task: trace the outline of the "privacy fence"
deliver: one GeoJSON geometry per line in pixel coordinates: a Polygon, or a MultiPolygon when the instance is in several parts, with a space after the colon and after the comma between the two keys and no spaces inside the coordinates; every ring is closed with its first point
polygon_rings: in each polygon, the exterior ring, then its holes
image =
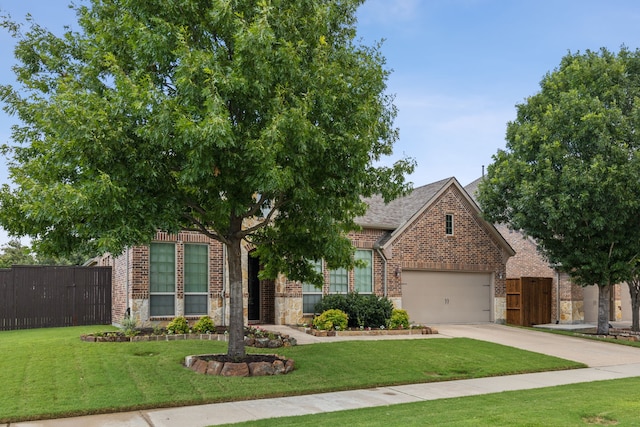
{"type": "Polygon", "coordinates": [[[552,279],[539,277],[522,277],[520,278],[512,278],[506,279],[506,287],[507,323],[512,325],[529,326],[537,324],[545,324],[551,322],[551,306],[552,300],[551,295],[552,279]]]}
{"type": "Polygon", "coordinates": [[[0,330],[8,330],[100,324],[111,324],[111,267],[85,267],[37,266],[14,266],[10,269],[0,269],[0,330]]]}

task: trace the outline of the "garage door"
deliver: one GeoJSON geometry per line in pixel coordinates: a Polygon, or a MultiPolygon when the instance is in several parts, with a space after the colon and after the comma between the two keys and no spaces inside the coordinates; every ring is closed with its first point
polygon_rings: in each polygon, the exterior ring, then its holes
{"type": "Polygon", "coordinates": [[[492,301],[491,288],[492,274],[480,273],[402,271],[402,306],[408,312],[410,320],[415,323],[431,324],[444,323],[463,323],[486,322],[491,321],[491,305],[492,301]]]}

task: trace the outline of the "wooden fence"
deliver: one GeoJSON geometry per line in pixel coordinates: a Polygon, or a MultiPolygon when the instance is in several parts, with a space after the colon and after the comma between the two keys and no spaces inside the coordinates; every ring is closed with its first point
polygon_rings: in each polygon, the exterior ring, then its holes
{"type": "Polygon", "coordinates": [[[111,267],[14,266],[10,269],[0,269],[0,330],[8,330],[102,324],[111,324],[111,267]]]}
{"type": "Polygon", "coordinates": [[[512,325],[529,326],[537,324],[545,324],[551,322],[551,294],[552,278],[525,277],[510,279],[506,279],[506,287],[507,323],[512,325]]]}

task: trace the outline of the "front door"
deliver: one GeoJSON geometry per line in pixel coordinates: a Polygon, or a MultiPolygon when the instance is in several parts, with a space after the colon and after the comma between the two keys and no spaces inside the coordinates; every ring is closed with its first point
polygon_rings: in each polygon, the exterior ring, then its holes
{"type": "Polygon", "coordinates": [[[259,270],[260,268],[259,259],[249,255],[248,258],[248,321],[251,323],[255,323],[260,321],[260,281],[258,277],[259,270]]]}

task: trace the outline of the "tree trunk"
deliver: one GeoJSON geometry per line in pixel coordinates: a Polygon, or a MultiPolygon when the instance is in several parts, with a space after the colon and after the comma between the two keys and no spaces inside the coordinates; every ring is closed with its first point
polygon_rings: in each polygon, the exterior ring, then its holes
{"type": "Polygon", "coordinates": [[[230,296],[229,331],[228,356],[235,358],[240,358],[245,356],[244,336],[244,318],[243,295],[242,272],[242,264],[241,239],[231,239],[227,246],[229,270],[230,296]]]}
{"type": "Polygon", "coordinates": [[[628,282],[631,301],[632,319],[632,323],[631,327],[632,331],[640,331],[640,280],[632,280],[628,282]]]}
{"type": "Polygon", "coordinates": [[[607,285],[598,285],[599,290],[598,313],[598,317],[597,334],[608,335],[609,329],[610,298],[611,286],[607,285]]]}

